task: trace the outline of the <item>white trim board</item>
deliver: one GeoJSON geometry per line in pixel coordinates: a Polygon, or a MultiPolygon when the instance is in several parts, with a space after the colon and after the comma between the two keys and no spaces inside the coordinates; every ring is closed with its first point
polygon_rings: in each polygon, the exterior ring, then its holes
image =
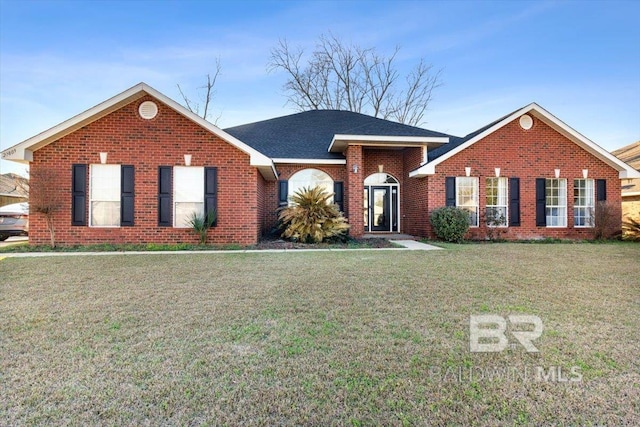
{"type": "Polygon", "coordinates": [[[551,127],[591,154],[595,156],[615,169],[619,171],[619,178],[640,178],[640,173],[598,145],[569,126],[540,106],[534,102],[525,107],[516,111],[494,125],[472,138],[434,160],[416,169],[409,174],[410,177],[423,177],[435,174],[435,170],[436,166],[491,134],[524,114],[531,113],[538,119],[544,122],[551,127]]]}
{"type": "Polygon", "coordinates": [[[343,152],[348,145],[353,144],[358,144],[368,146],[398,146],[396,147],[440,145],[448,143],[450,138],[446,137],[405,136],[360,135],[335,134],[328,149],[329,152],[343,152]]]}
{"type": "Polygon", "coordinates": [[[274,158],[272,159],[275,164],[308,164],[331,165],[346,165],[346,159],[307,159],[285,158],[274,158]]]}
{"type": "Polygon", "coordinates": [[[119,94],[55,126],[41,133],[7,149],[2,152],[2,159],[26,163],[33,160],[33,152],[91,123],[148,94],[183,116],[199,125],[250,156],[250,165],[258,168],[266,179],[276,179],[277,175],[272,160],[268,157],[242,142],[184,107],[145,83],[141,82],[119,94]]]}

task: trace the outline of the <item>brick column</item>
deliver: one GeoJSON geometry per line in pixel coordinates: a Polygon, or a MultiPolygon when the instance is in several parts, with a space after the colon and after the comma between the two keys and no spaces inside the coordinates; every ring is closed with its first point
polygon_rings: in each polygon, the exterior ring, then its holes
{"type": "Polygon", "coordinates": [[[349,234],[353,237],[360,237],[364,234],[363,213],[363,209],[364,167],[362,146],[356,145],[351,145],[347,147],[346,155],[347,179],[346,178],[347,189],[346,193],[347,203],[346,213],[351,226],[349,234]],[[357,166],[357,173],[354,172],[354,166],[357,166]]]}

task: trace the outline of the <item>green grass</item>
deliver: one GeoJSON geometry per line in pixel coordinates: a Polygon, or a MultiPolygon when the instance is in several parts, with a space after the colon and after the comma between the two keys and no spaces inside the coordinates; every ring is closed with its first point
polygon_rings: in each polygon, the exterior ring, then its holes
{"type": "Polygon", "coordinates": [[[378,239],[349,239],[344,242],[336,242],[326,241],[321,243],[311,244],[281,241],[277,242],[269,241],[262,241],[255,245],[241,245],[236,243],[222,244],[197,244],[187,243],[165,244],[150,243],[144,244],[115,244],[111,243],[80,245],[61,245],[53,248],[49,245],[31,245],[27,242],[14,243],[0,248],[0,253],[47,252],[122,252],[141,251],[146,252],[173,251],[208,251],[235,250],[239,251],[248,250],[273,249],[358,249],[404,247],[386,240],[378,237],[378,239]]]}
{"type": "Polygon", "coordinates": [[[566,245],[487,244],[447,245],[446,251],[193,254],[167,254],[10,258],[0,259],[0,385],[0,424],[149,425],[172,424],[241,425],[631,425],[640,423],[640,245],[634,243],[566,245]],[[469,314],[529,314],[541,317],[545,330],[535,343],[540,353],[527,353],[519,346],[500,353],[470,353],[469,348],[469,314]],[[536,381],[535,368],[560,368],[566,378],[576,366],[583,377],[581,382],[536,381]],[[511,368],[513,376],[494,374],[511,368]]]}

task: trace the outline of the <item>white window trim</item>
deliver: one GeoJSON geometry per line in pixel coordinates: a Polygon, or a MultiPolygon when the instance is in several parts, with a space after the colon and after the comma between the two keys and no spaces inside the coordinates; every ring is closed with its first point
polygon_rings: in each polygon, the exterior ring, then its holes
{"type": "MultiPolygon", "coordinates": [[[[88,218],[89,228],[121,228],[122,219],[120,215],[120,223],[117,225],[93,225],[93,202],[105,201],[106,202],[116,202],[111,200],[107,200],[93,199],[93,171],[95,166],[100,167],[107,166],[116,167],[116,166],[120,168],[120,172],[119,176],[120,178],[117,182],[117,188],[121,188],[122,167],[118,164],[110,164],[106,165],[102,164],[90,164],[89,173],[89,201],[88,218]]],[[[119,207],[121,210],[122,206],[122,201],[121,197],[118,198],[119,207]]]]}
{"type": "Polygon", "coordinates": [[[204,212],[204,167],[190,166],[173,166],[172,177],[172,204],[173,228],[184,229],[190,228],[190,225],[181,225],[177,224],[177,217],[176,210],[178,203],[202,203],[204,212]],[[178,201],[177,194],[178,189],[176,184],[178,176],[176,171],[182,169],[199,170],[202,172],[200,181],[201,181],[202,190],[199,195],[200,200],[196,201],[178,201]]]}
{"type": "MultiPolygon", "coordinates": [[[[575,181],[580,181],[591,182],[591,194],[586,196],[589,201],[589,196],[592,203],[592,206],[586,205],[579,205],[575,204],[575,197],[574,195],[573,216],[574,220],[573,224],[574,228],[593,228],[595,224],[593,216],[593,210],[595,210],[595,180],[591,178],[585,179],[574,179],[574,192],[575,190],[575,181]],[[589,208],[592,214],[589,220],[590,224],[588,225],[576,225],[575,220],[575,208],[586,208],[588,213],[590,213],[589,208]]],[[[585,190],[587,190],[589,186],[585,186],[585,190]]]]}
{"type": "MultiPolygon", "coordinates": [[[[559,184],[562,180],[565,183],[564,188],[564,195],[565,205],[548,205],[545,199],[545,219],[547,223],[546,228],[568,228],[568,209],[567,186],[567,178],[547,178],[545,182],[545,194],[546,192],[546,181],[552,180],[553,181],[558,181],[559,184]],[[548,216],[546,212],[548,208],[560,208],[564,206],[564,225],[548,225],[548,216]]],[[[560,218],[560,216],[557,217],[560,218]]]]}
{"type": "MultiPolygon", "coordinates": [[[[299,170],[292,174],[288,180],[288,184],[287,188],[288,190],[287,199],[290,207],[291,205],[291,198],[295,193],[295,192],[308,187],[312,188],[319,185],[319,183],[327,183],[331,182],[330,187],[326,189],[330,194],[334,193],[334,186],[335,182],[331,176],[326,172],[320,169],[314,168],[305,168],[299,170]],[[291,184],[295,179],[296,175],[306,171],[315,171],[323,173],[328,179],[317,183],[294,188],[291,184]]],[[[333,203],[333,196],[329,199],[329,203],[333,203]]]]}
{"type": "Polygon", "coordinates": [[[490,208],[505,208],[505,221],[503,225],[494,225],[484,224],[488,227],[493,228],[508,228],[509,224],[509,181],[507,177],[488,177],[485,181],[485,209],[487,210],[490,208]],[[506,203],[503,205],[492,205],[486,204],[487,192],[486,190],[487,186],[487,179],[494,179],[498,180],[498,187],[497,185],[498,193],[497,200],[500,201],[499,192],[500,187],[499,182],[505,182],[504,188],[506,194],[504,199],[506,203]]]}
{"type": "Polygon", "coordinates": [[[456,207],[466,210],[464,206],[458,205],[458,196],[460,188],[460,180],[472,179],[475,183],[474,188],[473,201],[475,202],[476,214],[475,216],[476,220],[476,224],[470,224],[470,228],[479,228],[480,224],[479,199],[479,177],[456,177],[456,195],[455,193],[456,199],[456,207]]]}

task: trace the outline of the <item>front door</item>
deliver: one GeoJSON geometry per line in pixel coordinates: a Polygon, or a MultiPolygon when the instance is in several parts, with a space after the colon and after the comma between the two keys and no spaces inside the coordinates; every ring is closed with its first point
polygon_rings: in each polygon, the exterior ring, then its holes
{"type": "Polygon", "coordinates": [[[390,199],[390,187],[386,186],[382,186],[380,187],[371,187],[371,204],[370,202],[371,210],[371,231],[390,231],[391,218],[390,199]]]}
{"type": "Polygon", "coordinates": [[[363,219],[365,232],[400,232],[399,215],[399,182],[392,176],[385,173],[375,173],[364,179],[363,210],[364,215],[363,219]]]}

